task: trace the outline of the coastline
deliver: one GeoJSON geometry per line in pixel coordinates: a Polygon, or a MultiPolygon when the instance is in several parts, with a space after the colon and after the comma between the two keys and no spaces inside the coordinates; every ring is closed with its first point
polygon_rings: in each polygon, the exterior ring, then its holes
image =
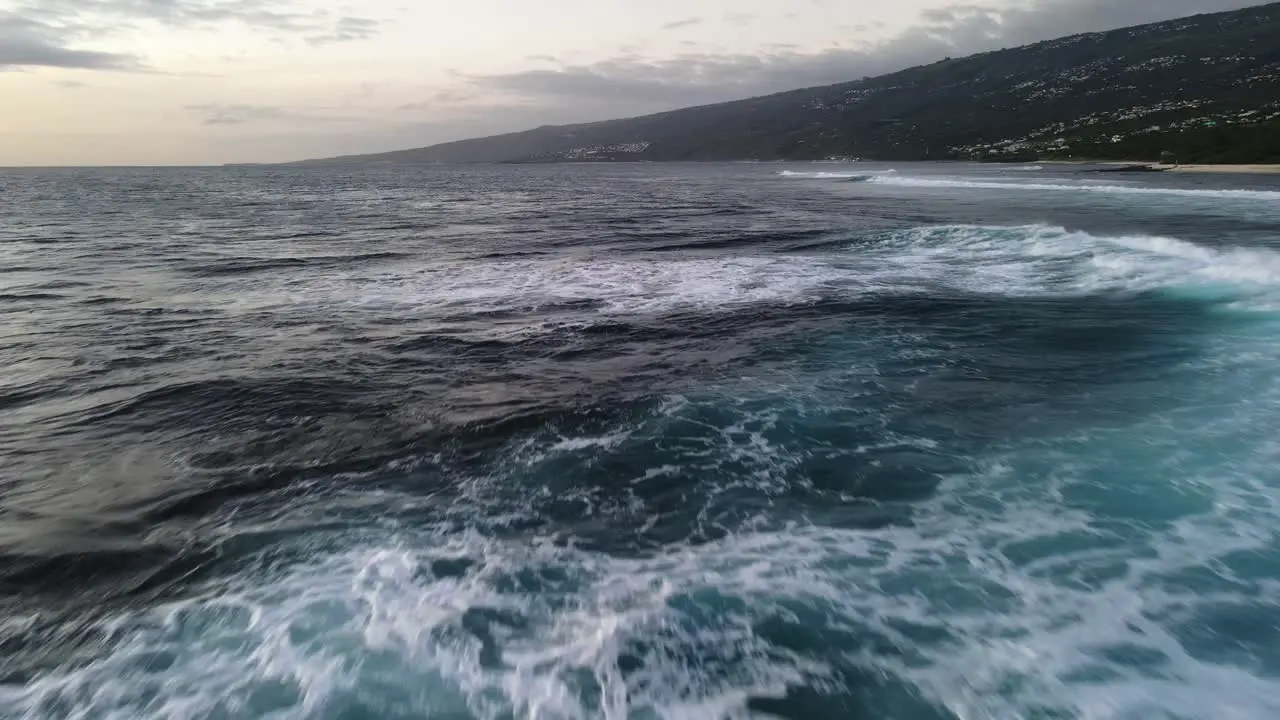
{"type": "Polygon", "coordinates": [[[1122,167],[1127,166],[1145,166],[1157,171],[1183,173],[1259,174],[1280,174],[1280,164],[1197,164],[1163,165],[1157,163],[1140,161],[1056,160],[1034,161],[1039,164],[1064,165],[1098,165],[1122,167]]]}

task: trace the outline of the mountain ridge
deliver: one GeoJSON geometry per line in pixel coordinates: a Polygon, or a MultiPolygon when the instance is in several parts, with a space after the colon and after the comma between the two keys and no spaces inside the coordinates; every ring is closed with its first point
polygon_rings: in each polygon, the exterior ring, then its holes
{"type": "Polygon", "coordinates": [[[511,162],[797,160],[849,159],[890,160],[1155,159],[1170,152],[1181,162],[1226,163],[1280,162],[1280,6],[1279,2],[1227,12],[1204,14],[1108,31],[1082,34],[917,66],[880,76],[629,118],[539,128],[400,151],[303,161],[299,164],[506,163],[511,162]]]}

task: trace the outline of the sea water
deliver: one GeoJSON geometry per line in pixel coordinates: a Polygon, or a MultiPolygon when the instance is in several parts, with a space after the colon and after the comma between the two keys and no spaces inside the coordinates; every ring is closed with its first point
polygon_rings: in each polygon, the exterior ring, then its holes
{"type": "Polygon", "coordinates": [[[1247,176],[1119,175],[1063,166],[707,164],[0,171],[0,716],[16,718],[609,718],[1275,718],[1280,709],[1280,179],[1247,176]]]}

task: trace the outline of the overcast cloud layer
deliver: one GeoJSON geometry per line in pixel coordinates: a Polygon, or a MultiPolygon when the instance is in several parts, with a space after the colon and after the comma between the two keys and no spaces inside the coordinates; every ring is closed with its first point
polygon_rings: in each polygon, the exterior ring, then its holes
{"type": "MultiPolygon", "coordinates": [[[[977,4],[950,4],[924,10],[915,26],[882,43],[859,49],[826,49],[814,52],[798,47],[772,48],[769,52],[733,55],[688,52],[670,58],[654,59],[624,55],[593,64],[531,70],[473,78],[475,84],[509,93],[543,105],[568,109],[566,118],[589,114],[594,120],[607,108],[625,108],[628,115],[703,103],[709,103],[875,76],[951,56],[961,56],[1079,33],[1112,29],[1201,13],[1237,9],[1262,4],[1253,0],[1039,0],[1021,9],[977,4]]],[[[698,19],[672,22],[677,28],[698,19]]]]}
{"type": "Polygon", "coordinates": [[[877,75],[917,64],[1067,35],[1257,5],[1256,0],[906,0],[875,8],[834,0],[783,3],[769,0],[655,0],[642,6],[629,0],[560,0],[558,14],[510,0],[473,0],[465,5],[428,0],[408,8],[395,0],[369,0],[359,5],[310,0],[0,0],[0,164],[188,163],[267,161],[395,149],[540,125],[621,117],[877,75]]]}

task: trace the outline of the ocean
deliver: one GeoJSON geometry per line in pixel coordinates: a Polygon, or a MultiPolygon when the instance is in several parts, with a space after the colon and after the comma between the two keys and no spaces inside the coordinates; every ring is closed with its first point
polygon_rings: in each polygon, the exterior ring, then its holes
{"type": "Polygon", "coordinates": [[[1088,167],[747,163],[442,167],[0,170],[0,718],[242,718],[568,720],[1109,718],[1280,718],[1280,176],[1096,173],[1088,167]]]}

